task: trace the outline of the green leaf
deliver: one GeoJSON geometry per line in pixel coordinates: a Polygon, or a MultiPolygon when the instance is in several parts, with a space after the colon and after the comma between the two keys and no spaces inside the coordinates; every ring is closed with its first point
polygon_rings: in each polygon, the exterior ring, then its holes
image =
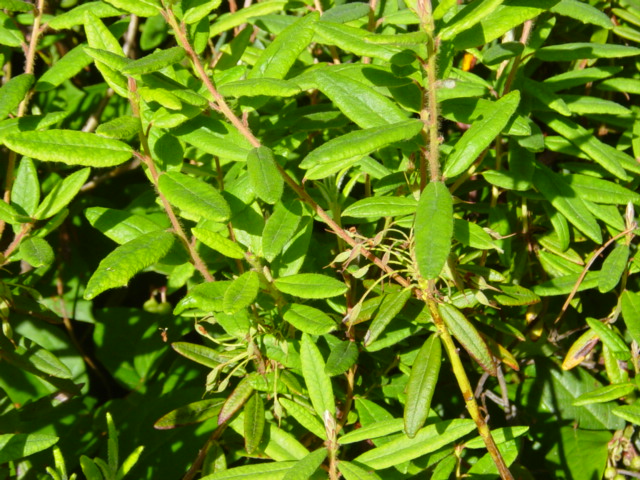
{"type": "Polygon", "coordinates": [[[108,122],[99,125],[96,130],[96,133],[105,137],[119,139],[129,139],[140,132],[141,128],[141,124],[139,119],[132,116],[127,115],[118,117],[108,122]]]}
{"type": "Polygon", "coordinates": [[[35,78],[33,74],[21,74],[12,78],[4,84],[0,90],[0,121],[8,117],[10,113],[17,109],[19,105],[26,97],[29,90],[33,84],[35,78]]]}
{"type": "Polygon", "coordinates": [[[567,62],[582,59],[611,58],[622,58],[632,56],[640,55],[640,48],[626,46],[613,44],[589,43],[564,43],[561,44],[543,47],[536,51],[535,56],[540,59],[546,61],[558,61],[567,62]]]}
{"type": "Polygon", "coordinates": [[[338,468],[346,480],[380,480],[379,476],[373,472],[365,469],[353,463],[343,460],[338,463],[338,468]]]}
{"type": "Polygon", "coordinates": [[[29,158],[22,158],[18,166],[12,190],[11,203],[21,208],[23,212],[30,216],[33,215],[40,202],[40,184],[37,171],[34,162],[29,158]]]}
{"type": "Polygon", "coordinates": [[[269,0],[258,3],[240,9],[236,12],[223,14],[210,26],[209,37],[213,37],[245,23],[253,17],[259,17],[270,13],[282,11],[286,2],[285,0],[269,0]]]}
{"type": "Polygon", "coordinates": [[[29,237],[22,241],[20,245],[19,251],[23,259],[33,267],[36,268],[42,267],[53,263],[55,256],[54,252],[50,245],[43,239],[38,237],[29,237]]]}
{"type": "Polygon", "coordinates": [[[389,62],[393,56],[401,52],[403,50],[397,46],[385,45],[379,45],[368,43],[365,39],[370,33],[366,30],[333,22],[321,21],[314,24],[315,35],[314,40],[319,43],[336,46],[346,52],[350,52],[360,56],[365,56],[377,58],[389,62]]]}
{"type": "Polygon", "coordinates": [[[262,462],[258,464],[237,467],[225,470],[201,477],[201,480],[245,480],[249,479],[254,480],[281,480],[285,474],[296,465],[297,461],[279,461],[277,462],[262,462]]]}
{"type": "Polygon", "coordinates": [[[413,293],[411,289],[404,289],[399,292],[389,294],[385,296],[371,325],[365,336],[364,342],[365,348],[372,344],[383,333],[385,329],[390,323],[401,311],[411,297],[413,293]]]}
{"type": "Polygon", "coordinates": [[[188,309],[195,308],[207,312],[221,312],[223,309],[223,300],[225,292],[231,282],[229,281],[204,282],[191,288],[187,295],[177,304],[173,314],[178,315],[188,309]]]}
{"type": "Polygon", "coordinates": [[[0,463],[4,464],[18,460],[36,453],[45,450],[54,445],[58,442],[59,437],[41,434],[4,434],[0,436],[0,463]]]}
{"type": "Polygon", "coordinates": [[[634,404],[630,405],[619,406],[613,410],[613,414],[627,421],[640,426],[640,405],[634,404]]]}
{"type": "Polygon", "coordinates": [[[28,3],[21,0],[0,0],[0,8],[4,9],[8,11],[19,12],[28,12],[33,10],[33,5],[28,3]]]}
{"type": "Polygon", "coordinates": [[[481,227],[475,223],[460,219],[454,219],[453,230],[453,238],[464,245],[483,250],[496,249],[500,250],[490,235],[481,227]]]}
{"type": "Polygon", "coordinates": [[[95,1],[93,2],[84,2],[71,10],[65,13],[52,18],[48,23],[49,27],[55,30],[69,29],[75,26],[83,24],[85,20],[85,13],[89,12],[98,18],[112,17],[122,15],[123,11],[101,1],[95,1]]]}
{"type": "Polygon", "coordinates": [[[194,227],[191,230],[195,237],[207,246],[212,249],[227,257],[235,259],[243,259],[245,255],[244,249],[238,244],[220,234],[204,228],[194,227]]]}
{"type": "MultiPolygon", "coordinates": [[[[543,296],[565,295],[570,293],[576,284],[581,274],[579,273],[574,274],[564,275],[533,286],[532,290],[536,295],[543,296]]],[[[598,287],[600,272],[587,272],[587,273],[577,290],[578,292],[598,287]]]]}
{"type": "Polygon", "coordinates": [[[583,394],[571,403],[575,406],[587,405],[595,403],[604,403],[616,400],[629,395],[636,390],[636,386],[632,383],[626,383],[622,384],[617,384],[605,386],[583,394]]]}
{"type": "Polygon", "coordinates": [[[330,332],[336,329],[336,323],[326,314],[320,310],[310,306],[294,303],[289,306],[283,316],[286,321],[302,332],[313,335],[322,335],[330,332]]]}
{"type": "Polygon", "coordinates": [[[154,428],[160,430],[165,430],[187,425],[203,422],[216,417],[219,413],[225,401],[223,398],[209,398],[182,406],[164,415],[154,423],[154,428]]]}
{"type": "Polygon", "coordinates": [[[432,399],[438,378],[442,359],[442,349],[440,341],[437,335],[433,334],[425,341],[413,363],[407,386],[407,395],[404,410],[404,428],[408,438],[414,438],[427,419],[432,399]]]}
{"type": "Polygon", "coordinates": [[[625,205],[630,202],[636,204],[640,203],[640,194],[613,182],[587,175],[572,174],[564,177],[567,182],[578,194],[584,200],[588,200],[592,202],[617,205],[625,205]]]}
{"type": "Polygon", "coordinates": [[[264,258],[269,262],[273,262],[277,255],[280,254],[284,247],[294,235],[300,223],[302,213],[302,209],[299,201],[295,200],[286,203],[280,202],[276,203],[272,214],[266,222],[262,235],[262,246],[264,258]]]}
{"type": "Polygon", "coordinates": [[[311,407],[307,408],[282,396],[278,400],[281,404],[292,417],[306,429],[318,437],[324,439],[326,436],[325,426],[320,422],[311,407]]]}
{"type": "Polygon", "coordinates": [[[420,275],[426,279],[437,279],[448,257],[451,247],[451,240],[453,233],[453,200],[451,194],[445,184],[440,182],[430,182],[422,193],[417,209],[414,227],[415,247],[415,256],[420,275]]]}
{"type": "Polygon", "coordinates": [[[253,147],[233,126],[214,118],[208,118],[203,116],[199,116],[182,125],[172,132],[179,138],[185,142],[196,147],[204,152],[234,161],[245,162],[250,151],[253,147]]]}
{"type": "Polygon", "coordinates": [[[348,287],[342,282],[334,278],[325,275],[312,273],[305,274],[297,274],[279,278],[274,281],[276,288],[284,293],[302,298],[313,299],[329,298],[341,295],[347,291],[348,287]]]}
{"type": "Polygon", "coordinates": [[[153,232],[163,229],[159,225],[146,217],[119,210],[100,207],[92,207],[85,210],[85,216],[93,227],[97,229],[109,238],[119,244],[124,244],[144,234],[153,232]]]}
{"type": "Polygon", "coordinates": [[[90,300],[108,289],[125,286],[136,273],[154,264],[167,254],[174,242],[174,236],[167,232],[153,232],[142,235],[117,248],[101,261],[97,269],[90,279],[84,293],[84,298],[90,300]]]}
{"type": "Polygon", "coordinates": [[[602,243],[602,237],[601,230],[597,222],[582,200],[577,195],[575,191],[564,181],[562,177],[541,164],[537,164],[534,174],[533,181],[535,186],[545,198],[577,228],[599,245],[602,243]]]}
{"type": "Polygon", "coordinates": [[[501,285],[500,288],[504,294],[497,293],[492,296],[499,304],[507,306],[515,306],[532,305],[540,302],[540,297],[530,290],[519,285],[501,285]]]}
{"type": "Polygon", "coordinates": [[[22,155],[28,156],[42,161],[59,162],[71,165],[78,165],[100,167],[109,167],[118,165],[130,159],[133,151],[130,146],[120,141],[104,138],[90,133],[68,130],[49,130],[45,131],[28,131],[11,134],[4,139],[7,147],[22,155]]]}
{"type": "Polygon", "coordinates": [[[302,459],[297,462],[282,478],[284,480],[295,480],[310,479],[325,459],[328,453],[327,449],[322,447],[310,453],[302,459]]]}
{"type": "Polygon", "coordinates": [[[221,0],[210,0],[206,1],[197,0],[189,2],[190,1],[183,2],[182,6],[184,13],[182,20],[188,25],[194,24],[206,17],[219,7],[221,3],[221,0]]]}
{"type": "Polygon", "coordinates": [[[222,363],[228,360],[219,354],[218,354],[216,350],[206,346],[185,342],[174,342],[170,345],[177,353],[195,362],[213,369],[217,367],[222,363]]]}
{"type": "Polygon", "coordinates": [[[220,193],[212,186],[199,179],[188,176],[179,172],[169,172],[161,175],[158,180],[158,188],[171,204],[187,212],[215,222],[224,222],[228,220],[230,216],[230,210],[228,205],[220,193]]]}
{"type": "Polygon", "coordinates": [[[487,345],[471,322],[457,309],[451,305],[447,304],[439,304],[438,309],[446,326],[449,331],[486,372],[493,376],[497,375],[495,363],[487,345]]]}
{"type": "Polygon", "coordinates": [[[231,419],[235,413],[239,411],[251,396],[253,394],[254,390],[249,378],[245,376],[236,387],[226,400],[220,411],[218,418],[218,425],[221,425],[231,419]]]}
{"type": "Polygon", "coordinates": [[[160,50],[151,54],[136,60],[128,64],[121,72],[125,75],[141,75],[157,71],[181,61],[186,57],[186,53],[182,47],[173,47],[168,49],[160,50]]]}
{"type": "Polygon", "coordinates": [[[494,108],[480,119],[475,121],[455,145],[445,164],[443,175],[447,177],[453,177],[462,174],[494,140],[506,126],[518,107],[520,100],[520,95],[518,91],[512,91],[496,102],[494,108]]]}
{"type": "Polygon", "coordinates": [[[442,40],[447,41],[457,36],[459,33],[469,29],[495,10],[499,6],[503,3],[504,0],[476,0],[466,5],[451,19],[447,22],[447,26],[441,30],[439,35],[442,40]]]}
{"type": "Polygon", "coordinates": [[[615,331],[607,327],[601,322],[593,318],[587,317],[586,321],[593,331],[595,331],[598,337],[609,349],[615,356],[621,360],[625,361],[631,359],[631,353],[629,348],[624,341],[615,331]]]}
{"type": "Polygon", "coordinates": [[[388,125],[407,121],[407,114],[397,106],[397,104],[368,86],[345,75],[335,73],[330,69],[317,70],[313,77],[317,84],[317,88],[329,98],[335,106],[339,108],[345,116],[353,121],[360,127],[364,129],[388,125]]]}
{"type": "Polygon", "coordinates": [[[396,196],[390,197],[374,196],[361,199],[350,205],[342,212],[342,217],[365,218],[375,219],[383,217],[390,217],[415,214],[417,207],[417,201],[412,197],[400,197],[396,196]]]}
{"type": "Polygon", "coordinates": [[[248,75],[248,79],[255,78],[272,78],[281,79],[285,77],[295,62],[298,57],[310,44],[314,34],[313,24],[317,22],[319,17],[318,12],[312,12],[299,19],[281,32],[274,41],[269,44],[257,59],[248,75]]]}
{"type": "Polygon", "coordinates": [[[325,372],[331,376],[341,375],[351,368],[356,362],[358,358],[358,348],[355,342],[349,341],[340,341],[337,345],[332,347],[331,352],[327,360],[325,368],[325,372]]]}
{"type": "MultiPolygon", "coordinates": [[[[221,85],[219,90],[222,95],[226,97],[241,97],[245,96],[252,97],[256,96],[279,97],[291,97],[297,95],[302,91],[300,87],[292,81],[279,79],[264,78],[247,79],[229,82],[221,85]]],[[[261,149],[267,147],[257,147],[261,149]]]]}
{"type": "Polygon", "coordinates": [[[632,339],[639,343],[640,343],[640,294],[626,289],[621,296],[621,300],[620,301],[623,318],[628,331],[632,339]]]}
{"type": "Polygon", "coordinates": [[[258,293],[259,287],[259,278],[256,272],[251,270],[244,273],[235,279],[227,289],[223,298],[223,309],[226,313],[231,314],[235,313],[249,306],[255,299],[258,293]]]}
{"type": "Polygon", "coordinates": [[[610,18],[602,11],[586,2],[575,0],[562,0],[551,8],[551,12],[576,19],[581,23],[589,23],[609,30],[614,27],[610,18]]]}
{"type": "Polygon", "coordinates": [[[614,289],[618,284],[623,274],[627,267],[630,252],[629,250],[629,246],[624,244],[617,244],[613,250],[609,254],[603,263],[599,280],[598,288],[601,293],[605,293],[614,289]]]}
{"type": "Polygon", "coordinates": [[[423,123],[417,119],[409,121],[355,131],[330,140],[314,150],[301,161],[300,167],[308,170],[306,177],[310,179],[321,179],[353,163],[362,157],[393,143],[413,138],[423,127],[423,123]]]}
{"type": "Polygon", "coordinates": [[[78,193],[87,180],[90,173],[90,168],[85,168],[71,174],[62,181],[56,184],[51,191],[38,207],[33,216],[36,219],[44,219],[52,217],[68,205],[78,193]]]}
{"type": "Polygon", "coordinates": [[[159,2],[152,0],[104,0],[107,2],[120,9],[141,17],[151,17],[157,15],[162,8],[159,2]]]}
{"type": "Polygon", "coordinates": [[[279,201],[284,189],[284,182],[277,167],[272,151],[268,148],[261,146],[250,151],[247,157],[247,167],[252,188],[258,197],[265,202],[272,205],[279,201]]]}
{"type": "MultiPolygon", "coordinates": [[[[515,427],[510,427],[495,429],[491,429],[491,434],[496,444],[500,444],[514,439],[528,432],[530,427],[526,426],[517,426],[515,427]]],[[[486,448],[485,442],[481,436],[479,436],[463,444],[465,448],[474,449],[482,449],[486,448]]]]}
{"type": "Polygon", "coordinates": [[[265,424],[265,410],[264,403],[260,394],[256,392],[251,397],[246,403],[244,407],[244,429],[245,449],[250,455],[257,451],[263,435],[265,424]]]}
{"type": "Polygon", "coordinates": [[[103,480],[104,478],[95,462],[83,455],[80,458],[80,463],[82,471],[85,476],[87,480],[103,480]]]}
{"type": "Polygon", "coordinates": [[[302,374],[309,393],[309,397],[314,408],[319,417],[324,420],[326,414],[334,417],[336,409],[331,379],[325,371],[325,362],[318,348],[309,334],[303,333],[300,345],[300,355],[302,367],[302,374]]]}
{"type": "Polygon", "coordinates": [[[92,63],[92,59],[84,50],[85,45],[79,45],[68,52],[60,59],[51,66],[38,80],[35,86],[35,91],[40,92],[49,91],[60,85],[65,81],[73,77],[83,70],[87,66],[92,63]]]}
{"type": "Polygon", "coordinates": [[[464,419],[455,419],[449,421],[439,422],[425,427],[419,431],[414,438],[402,436],[362,454],[354,460],[376,470],[391,467],[427,454],[437,450],[442,447],[450,444],[475,429],[475,425],[472,420],[464,419]]]}

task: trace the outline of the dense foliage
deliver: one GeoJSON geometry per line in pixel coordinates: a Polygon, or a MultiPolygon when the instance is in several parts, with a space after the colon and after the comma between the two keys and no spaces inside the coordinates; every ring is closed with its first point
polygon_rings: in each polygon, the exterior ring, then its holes
{"type": "Polygon", "coordinates": [[[4,193],[0,206],[1,257],[0,288],[0,478],[113,480],[122,478],[247,479],[563,478],[588,479],[639,476],[640,281],[634,205],[640,205],[640,108],[631,105],[640,93],[640,0],[372,0],[368,3],[327,0],[268,0],[240,5],[234,0],[161,0],[49,1],[0,0],[0,148],[4,193]]]}

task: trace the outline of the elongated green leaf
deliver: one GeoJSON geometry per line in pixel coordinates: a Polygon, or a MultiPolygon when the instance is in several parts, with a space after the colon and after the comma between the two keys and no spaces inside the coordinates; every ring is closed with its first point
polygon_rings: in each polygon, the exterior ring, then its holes
{"type": "Polygon", "coordinates": [[[325,412],[334,417],[336,408],[330,376],[325,372],[325,362],[318,348],[312,339],[308,334],[303,333],[300,345],[300,355],[302,367],[302,372],[311,402],[316,412],[321,419],[325,419],[325,412]]]}
{"type": "Polygon", "coordinates": [[[457,419],[429,425],[420,430],[414,438],[400,437],[366,452],[354,459],[359,463],[375,469],[388,468],[419,457],[452,443],[461,437],[474,430],[475,426],[472,420],[465,419],[457,419]]]}
{"type": "Polygon", "coordinates": [[[572,404],[575,406],[589,405],[595,403],[603,403],[619,399],[628,395],[637,389],[633,383],[624,383],[622,384],[617,384],[605,386],[579,396],[572,404]]]}
{"type": "Polygon", "coordinates": [[[362,128],[369,128],[407,121],[407,115],[393,102],[370,87],[345,75],[335,73],[330,69],[316,71],[314,76],[318,89],[323,93],[342,111],[345,116],[353,121],[362,128]]]}
{"type": "Polygon", "coordinates": [[[412,439],[424,424],[428,415],[432,398],[438,378],[442,357],[442,350],[440,341],[437,335],[433,334],[423,345],[414,361],[407,386],[407,397],[404,410],[404,425],[407,436],[412,439]]]}
{"type": "Polygon", "coordinates": [[[346,480],[380,480],[380,478],[377,474],[372,471],[367,470],[353,463],[347,461],[341,460],[338,464],[338,468],[346,480]]]}
{"type": "Polygon", "coordinates": [[[380,45],[369,43],[364,39],[370,34],[367,30],[362,29],[327,21],[320,21],[315,24],[314,28],[316,35],[314,39],[319,43],[336,46],[345,51],[353,53],[357,55],[378,58],[387,61],[391,61],[392,57],[402,51],[400,47],[389,45],[380,45]]]}
{"type": "Polygon", "coordinates": [[[167,232],[152,232],[140,236],[123,245],[118,247],[100,262],[99,266],[90,279],[84,293],[84,298],[90,300],[106,290],[127,285],[130,279],[138,272],[154,264],[166,255],[174,242],[174,236],[167,232]]]}
{"type": "Polygon", "coordinates": [[[247,166],[251,185],[257,196],[263,201],[272,205],[279,201],[284,189],[284,181],[278,170],[271,149],[264,147],[253,148],[247,157],[247,166]]]}
{"type": "Polygon", "coordinates": [[[183,6],[184,13],[183,20],[187,25],[195,24],[210,14],[220,6],[222,0],[210,0],[206,1],[185,2],[183,6]]]}
{"type": "Polygon", "coordinates": [[[100,167],[116,166],[128,160],[132,154],[131,146],[119,141],[105,138],[90,133],[68,130],[48,130],[46,131],[29,131],[10,134],[5,139],[6,146],[20,154],[45,161],[59,162],[71,165],[78,165],[100,167]]]}
{"type": "Polygon", "coordinates": [[[253,17],[257,17],[271,13],[281,11],[284,7],[286,1],[282,0],[270,0],[251,5],[248,7],[240,9],[236,12],[232,13],[223,14],[210,26],[209,37],[213,37],[225,31],[229,30],[245,23],[253,17]]]}
{"type": "Polygon", "coordinates": [[[216,222],[223,222],[228,220],[230,216],[230,209],[226,202],[219,192],[212,186],[203,181],[178,172],[170,172],[161,175],[158,181],[158,188],[171,204],[185,211],[216,222]]]}
{"type": "Polygon", "coordinates": [[[640,344],[640,294],[626,289],[621,296],[621,308],[624,321],[631,338],[640,344]]]}
{"type": "Polygon", "coordinates": [[[345,445],[378,438],[383,437],[402,431],[404,424],[403,419],[395,418],[390,419],[378,420],[376,422],[362,427],[352,431],[340,437],[339,444],[345,445]]]}
{"type": "Polygon", "coordinates": [[[253,387],[248,377],[244,377],[225,401],[220,411],[218,418],[218,425],[221,425],[231,419],[231,417],[243,407],[254,391],[253,387]]]}
{"type": "Polygon", "coordinates": [[[325,368],[325,372],[331,376],[336,376],[344,373],[355,364],[358,358],[358,348],[355,342],[349,341],[343,341],[337,344],[339,345],[333,347],[327,361],[325,368]]]}
{"type": "MultiPolygon", "coordinates": [[[[517,426],[515,427],[510,427],[495,429],[491,429],[491,434],[496,444],[500,444],[514,439],[528,432],[530,427],[526,426],[517,426]]],[[[464,444],[464,447],[472,449],[487,448],[482,437],[479,436],[469,441],[464,444]]]]}
{"type": "Polygon", "coordinates": [[[58,441],[59,437],[50,435],[36,434],[4,434],[0,436],[0,462],[4,464],[26,457],[55,445],[58,441]]]}
{"type": "Polygon", "coordinates": [[[223,308],[226,313],[232,314],[249,306],[255,299],[258,293],[259,287],[259,278],[256,272],[251,270],[244,273],[234,280],[225,292],[223,300],[223,308]]]}
{"type": "Polygon", "coordinates": [[[52,217],[68,205],[77,194],[85,183],[90,173],[90,168],[84,168],[70,175],[56,185],[38,207],[34,214],[34,218],[39,219],[44,219],[52,217]]]}
{"type": "Polygon", "coordinates": [[[364,340],[365,348],[372,344],[383,332],[393,319],[398,315],[412,295],[411,289],[405,289],[399,292],[389,294],[384,297],[377,314],[372,322],[364,340]]]}
{"type": "Polygon", "coordinates": [[[460,343],[465,349],[480,365],[486,372],[493,376],[496,376],[496,367],[492,356],[485,342],[471,322],[457,309],[451,305],[447,304],[439,304],[438,309],[449,331],[460,343]]]}
{"type": "Polygon", "coordinates": [[[233,97],[241,97],[245,96],[252,97],[256,96],[279,97],[290,97],[299,94],[302,90],[298,85],[291,81],[279,79],[265,78],[254,78],[228,82],[221,86],[219,90],[222,95],[233,97]]]}
{"type": "Polygon", "coordinates": [[[217,233],[204,228],[195,227],[191,229],[196,238],[209,247],[227,257],[236,259],[240,259],[244,258],[244,250],[239,244],[217,233]]]}
{"type": "Polygon", "coordinates": [[[302,210],[300,203],[296,200],[284,203],[280,202],[276,203],[272,214],[266,222],[262,235],[262,245],[264,258],[271,263],[275,258],[294,235],[301,220],[302,210]]]}
{"type": "MultiPolygon", "coordinates": [[[[127,58],[121,53],[114,53],[108,50],[98,48],[84,47],[84,51],[97,62],[96,65],[102,64],[107,67],[115,71],[119,71],[131,63],[131,59],[127,58]]],[[[122,84],[124,81],[124,76],[119,80],[122,84]]],[[[94,35],[98,35],[102,32],[99,32],[94,35]]]]}
{"type": "Polygon", "coordinates": [[[627,421],[635,424],[640,426],[640,407],[636,404],[631,405],[626,405],[617,407],[613,410],[613,414],[627,421]]]}
{"type": "Polygon", "coordinates": [[[475,0],[467,5],[448,22],[446,27],[441,30],[440,37],[445,41],[455,37],[458,34],[470,28],[479,22],[485,17],[496,9],[505,0],[491,0],[487,1],[479,0],[475,0]]]}
{"type": "Polygon", "coordinates": [[[260,394],[256,392],[251,397],[246,403],[244,407],[244,428],[245,448],[248,454],[256,452],[263,436],[265,424],[265,410],[264,403],[260,394]]]}
{"type": "Polygon", "coordinates": [[[84,50],[85,45],[79,45],[68,52],[41,76],[38,80],[35,86],[35,90],[39,92],[44,91],[48,91],[60,85],[66,80],[72,78],[88,65],[92,62],[92,58],[84,50]]]}
{"type": "Polygon", "coordinates": [[[160,430],[165,430],[191,424],[200,423],[217,416],[226,400],[222,398],[211,398],[191,403],[173,410],[160,418],[154,424],[154,428],[160,430]]]}
{"type": "Polygon", "coordinates": [[[412,197],[387,197],[375,196],[359,200],[346,208],[342,213],[343,216],[358,218],[373,218],[389,217],[415,214],[417,207],[417,201],[412,197]]]}
{"type": "Polygon", "coordinates": [[[99,125],[96,130],[96,133],[105,137],[119,139],[129,139],[138,134],[141,128],[141,124],[139,119],[128,115],[118,117],[108,122],[99,125]]]}
{"type": "Polygon", "coordinates": [[[37,268],[51,264],[54,260],[55,256],[52,248],[44,239],[37,237],[29,237],[20,243],[19,251],[25,261],[35,268],[37,268]]]}
{"type": "Polygon", "coordinates": [[[198,148],[204,152],[221,157],[225,159],[242,162],[246,161],[248,153],[253,147],[234,127],[217,119],[199,116],[181,126],[172,132],[182,140],[198,148]]]}
{"type": "Polygon", "coordinates": [[[207,346],[184,342],[175,342],[170,345],[176,352],[193,361],[211,368],[215,368],[227,360],[216,352],[217,351],[207,346]]]}
{"type": "Polygon", "coordinates": [[[334,172],[322,167],[331,163],[335,163],[348,165],[351,159],[358,159],[381,148],[403,140],[408,140],[415,136],[423,127],[422,121],[417,120],[409,121],[351,132],[329,141],[312,151],[300,164],[300,168],[309,169],[319,167],[311,177],[307,173],[307,178],[314,179],[319,179],[329,175],[334,172]]]}
{"type": "Polygon", "coordinates": [[[229,281],[218,281],[199,284],[192,288],[188,293],[176,306],[173,314],[178,315],[188,309],[194,308],[207,312],[221,312],[223,309],[223,300],[225,292],[231,282],[229,281]]]}
{"type": "Polygon", "coordinates": [[[320,438],[326,438],[326,431],[323,424],[318,419],[311,407],[307,408],[286,398],[279,398],[279,401],[289,414],[306,429],[320,438]]]}
{"type": "Polygon", "coordinates": [[[589,201],[599,203],[621,205],[625,205],[629,202],[636,204],[640,203],[640,194],[624,187],[611,181],[606,180],[586,175],[573,174],[564,177],[567,182],[578,194],[582,198],[589,201]]]}
{"type": "Polygon", "coordinates": [[[328,453],[327,448],[320,448],[312,452],[299,461],[287,472],[283,478],[283,480],[300,480],[312,478],[312,476],[320,466],[325,459],[328,453]]]}
{"type": "Polygon", "coordinates": [[[559,61],[566,62],[581,59],[606,58],[619,58],[640,55],[640,48],[626,46],[613,44],[589,43],[563,43],[563,44],[547,46],[541,48],[536,51],[535,56],[540,59],[546,61],[559,61]]]}
{"type": "MultiPolygon", "coordinates": [[[[578,281],[580,274],[576,273],[577,274],[572,274],[561,276],[533,286],[532,291],[536,294],[542,296],[565,295],[570,293],[578,281]]],[[[588,272],[583,280],[580,284],[577,291],[582,291],[598,287],[600,272],[588,272]]]]}
{"type": "Polygon", "coordinates": [[[141,215],[131,214],[125,211],[100,207],[92,207],[85,210],[85,215],[92,226],[100,231],[108,237],[119,244],[124,244],[144,234],[163,229],[158,224],[141,215]]]}
{"type": "Polygon", "coordinates": [[[336,329],[336,323],[326,314],[320,310],[306,305],[296,304],[291,304],[289,309],[284,313],[283,318],[297,329],[305,333],[313,335],[322,335],[330,332],[336,329]]]}
{"type": "Polygon", "coordinates": [[[118,41],[102,21],[90,12],[86,12],[84,24],[88,44],[90,48],[85,49],[85,52],[94,58],[96,67],[100,72],[107,83],[118,95],[125,98],[129,98],[129,90],[127,80],[121,71],[130,61],[124,54],[123,50],[118,41]],[[109,61],[103,61],[106,56],[109,61]],[[115,65],[122,65],[120,68],[115,65]]]}
{"type": "Polygon", "coordinates": [[[494,249],[498,249],[497,245],[489,234],[481,227],[475,223],[460,219],[454,219],[453,236],[457,241],[465,245],[484,250],[494,249]]]}
{"type": "Polygon", "coordinates": [[[422,193],[416,213],[414,229],[415,243],[415,255],[420,275],[426,279],[437,279],[448,257],[451,247],[451,240],[453,232],[453,199],[446,185],[440,182],[430,182],[422,193]]]}
{"type": "Polygon", "coordinates": [[[29,218],[21,216],[15,209],[14,207],[6,203],[4,200],[0,199],[0,220],[4,221],[10,224],[17,224],[29,221],[29,218]]]}
{"type": "Polygon", "coordinates": [[[629,348],[622,338],[614,331],[608,328],[601,322],[593,318],[587,317],[586,321],[593,331],[595,331],[598,337],[609,349],[616,357],[622,360],[629,360],[631,356],[631,353],[629,348]]]}
{"type": "Polygon", "coordinates": [[[159,14],[162,7],[159,1],[149,0],[104,0],[107,2],[120,9],[141,17],[151,17],[159,14]]]}
{"type": "Polygon", "coordinates": [[[520,100],[520,95],[518,91],[512,91],[496,102],[493,109],[479,120],[475,121],[456,144],[445,164],[443,175],[447,177],[454,177],[464,172],[493,141],[498,134],[503,130],[518,107],[520,100]]]}
{"type": "Polygon", "coordinates": [[[629,257],[629,245],[618,244],[609,254],[603,263],[601,271],[605,274],[600,274],[598,287],[600,292],[603,293],[611,291],[616,287],[626,268],[629,257]]]}
{"type": "Polygon", "coordinates": [[[540,297],[530,290],[519,285],[500,285],[503,294],[494,294],[493,297],[499,304],[507,306],[518,306],[535,304],[540,302],[540,297]]]}
{"type": "Polygon", "coordinates": [[[186,54],[182,47],[174,47],[167,49],[158,51],[134,61],[128,64],[122,71],[123,74],[128,75],[141,75],[157,71],[181,61],[185,58],[186,54]]]}
{"type": "Polygon", "coordinates": [[[345,284],[334,278],[319,274],[310,273],[306,274],[297,274],[279,278],[274,281],[276,288],[284,293],[302,298],[314,299],[335,297],[346,292],[348,288],[345,284]]]}
{"type": "Polygon", "coordinates": [[[613,24],[608,16],[604,12],[588,3],[577,0],[562,0],[550,9],[555,13],[573,18],[582,23],[590,23],[606,29],[610,29],[613,28],[613,24]]]}
{"type": "Polygon", "coordinates": [[[296,465],[297,461],[279,461],[277,462],[271,462],[242,466],[220,471],[212,474],[201,477],[201,480],[281,480],[287,472],[296,465]]]}
{"type": "Polygon", "coordinates": [[[297,58],[310,44],[314,34],[313,25],[319,18],[317,11],[304,16],[282,31],[267,47],[257,60],[248,75],[248,79],[255,78],[275,78],[280,79],[285,77],[297,58]]]}
{"type": "Polygon", "coordinates": [[[19,105],[26,96],[34,82],[34,78],[33,74],[23,74],[14,77],[4,84],[0,90],[0,120],[7,118],[19,105]]]}
{"type": "Polygon", "coordinates": [[[8,11],[19,12],[28,12],[33,10],[33,5],[30,4],[22,0],[0,0],[0,8],[5,9],[8,11]]]}
{"type": "Polygon", "coordinates": [[[600,228],[595,219],[584,203],[577,195],[575,191],[565,182],[561,176],[553,172],[548,168],[538,164],[533,177],[534,185],[551,204],[566,217],[569,222],[598,244],[602,244],[602,236],[600,228]]]}
{"type": "Polygon", "coordinates": [[[40,184],[37,171],[34,162],[29,158],[23,158],[18,165],[12,190],[11,203],[19,207],[28,215],[33,215],[40,202],[40,184]]]}
{"type": "Polygon", "coordinates": [[[116,8],[106,3],[98,1],[92,2],[84,2],[71,10],[52,19],[48,22],[48,26],[54,30],[69,29],[75,26],[83,24],[85,20],[85,13],[89,12],[98,18],[102,18],[122,15],[123,11],[116,8]]]}

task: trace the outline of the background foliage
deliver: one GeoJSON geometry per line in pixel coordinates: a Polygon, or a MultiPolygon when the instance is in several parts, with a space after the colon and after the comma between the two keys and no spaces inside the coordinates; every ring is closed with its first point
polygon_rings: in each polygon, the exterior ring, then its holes
{"type": "Polygon", "coordinates": [[[640,92],[640,1],[552,0],[396,1],[268,0],[257,3],[213,0],[0,1],[0,136],[5,200],[0,201],[2,264],[0,291],[0,477],[21,479],[222,478],[281,479],[308,478],[382,479],[427,478],[621,478],[638,475],[640,292],[634,205],[639,203],[640,122],[634,100],[640,92]]]}

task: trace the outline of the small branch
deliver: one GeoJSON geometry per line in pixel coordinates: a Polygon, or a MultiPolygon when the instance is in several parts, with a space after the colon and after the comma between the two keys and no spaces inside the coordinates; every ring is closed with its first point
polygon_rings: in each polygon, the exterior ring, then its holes
{"type": "Polygon", "coordinates": [[[33,223],[25,223],[21,225],[21,229],[10,244],[3,254],[4,258],[4,262],[2,265],[8,264],[10,256],[20,244],[22,240],[30,231],[33,226],[33,223]]]}
{"type": "Polygon", "coordinates": [[[498,470],[500,475],[503,480],[513,480],[513,477],[496,445],[489,428],[484,418],[481,413],[477,403],[470,383],[463,366],[457,349],[450,334],[439,313],[433,294],[435,290],[435,282],[431,279],[428,284],[428,290],[422,293],[423,300],[426,302],[444,345],[448,356],[451,362],[453,371],[464,399],[468,412],[476,424],[477,429],[482,438],[489,453],[498,470]]]}
{"type": "Polygon", "coordinates": [[[566,311],[570,303],[578,291],[580,285],[583,281],[588,271],[595,261],[607,247],[617,240],[637,229],[637,225],[632,225],[630,228],[616,235],[609,240],[595,252],[587,263],[566,300],[561,310],[555,320],[554,324],[558,323],[566,311]]]}

